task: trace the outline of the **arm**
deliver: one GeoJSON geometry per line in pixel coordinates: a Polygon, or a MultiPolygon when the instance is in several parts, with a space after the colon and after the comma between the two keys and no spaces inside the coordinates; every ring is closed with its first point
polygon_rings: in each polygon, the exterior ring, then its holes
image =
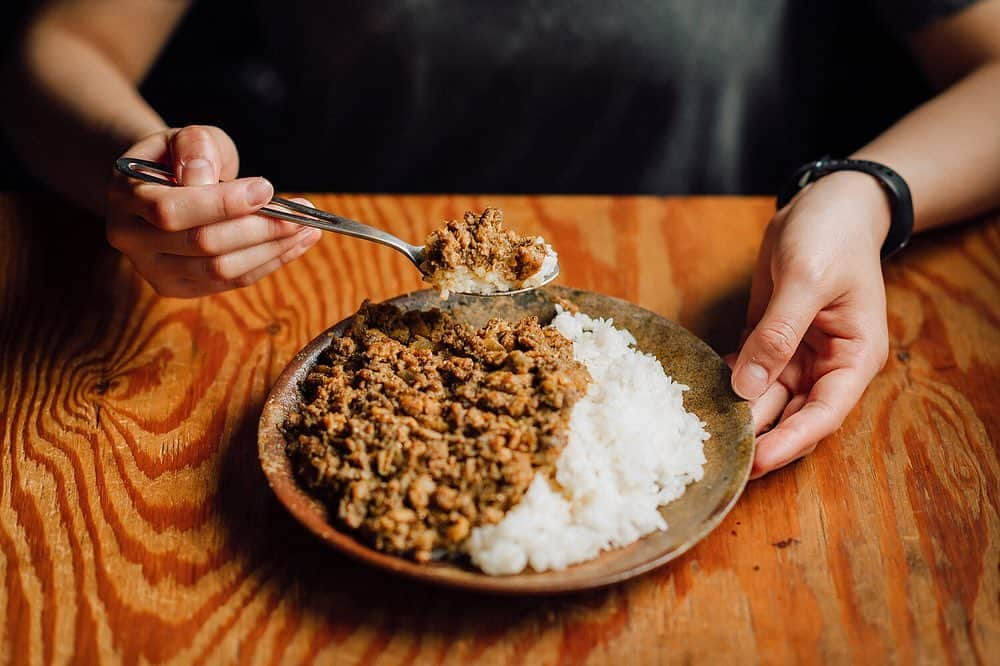
{"type": "Polygon", "coordinates": [[[918,231],[970,218],[1000,206],[1000,46],[1000,0],[990,0],[972,6],[965,11],[934,24],[915,35],[910,41],[913,53],[930,82],[944,91],[915,110],[855,154],[857,158],[881,162],[892,166],[909,184],[914,199],[915,227],[918,231]]]}
{"type": "MultiPolygon", "coordinates": [[[[80,205],[105,216],[108,241],[130,259],[138,272],[163,296],[193,297],[248,285],[301,255],[320,238],[319,231],[253,214],[273,196],[273,186],[262,178],[236,179],[239,160],[234,142],[217,127],[169,128],[135,89],[189,6],[189,0],[47,0],[28,25],[9,64],[2,119],[15,148],[41,180],[80,205]],[[181,187],[174,188],[133,181],[111,172],[114,158],[123,155],[171,163],[181,187]]],[[[207,58],[213,45],[205,44],[207,58]]]]}
{"type": "MultiPolygon", "coordinates": [[[[760,476],[809,453],[818,441],[837,429],[886,360],[888,347],[885,294],[878,252],[889,227],[889,205],[876,180],[862,173],[838,172],[825,177],[806,188],[772,219],[762,244],[752,286],[747,321],[749,334],[733,364],[733,390],[750,400],[758,432],[778,424],[758,438],[753,476],[760,476]]],[[[906,178],[913,196],[916,230],[924,230],[980,214],[1000,206],[1000,7],[1000,0],[986,0],[928,27],[913,37],[910,44],[930,81],[945,89],[936,97],[916,109],[852,156],[885,163],[906,178]]]]}
{"type": "Polygon", "coordinates": [[[103,212],[111,161],[139,139],[167,127],[159,116],[142,98],[136,89],[190,4],[185,0],[54,0],[43,4],[28,24],[6,67],[4,99],[17,102],[4,105],[2,122],[15,149],[38,178],[73,201],[95,212],[103,212]]]}

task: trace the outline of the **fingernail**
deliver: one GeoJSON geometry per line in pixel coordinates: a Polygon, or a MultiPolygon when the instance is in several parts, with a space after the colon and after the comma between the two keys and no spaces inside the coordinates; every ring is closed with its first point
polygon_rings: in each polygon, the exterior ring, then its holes
{"type": "Polygon", "coordinates": [[[201,158],[194,158],[181,164],[181,179],[184,185],[208,185],[217,183],[212,165],[208,160],[201,158]]]}
{"type": "Polygon", "coordinates": [[[259,206],[264,204],[270,200],[273,194],[273,189],[270,183],[266,179],[260,178],[256,178],[247,186],[247,200],[249,205],[254,206],[259,206]]]}
{"type": "Polygon", "coordinates": [[[314,244],[320,237],[322,232],[317,229],[310,228],[303,232],[300,232],[302,237],[298,244],[302,247],[306,248],[314,244]]]}
{"type": "Polygon", "coordinates": [[[756,363],[751,362],[742,367],[733,379],[733,387],[736,393],[745,399],[752,400],[761,396],[767,388],[768,374],[765,368],[756,363]]]}

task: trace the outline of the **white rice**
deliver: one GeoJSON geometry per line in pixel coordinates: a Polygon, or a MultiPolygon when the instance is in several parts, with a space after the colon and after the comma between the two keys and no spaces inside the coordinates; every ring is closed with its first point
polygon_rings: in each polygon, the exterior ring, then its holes
{"type": "Polygon", "coordinates": [[[574,356],[587,366],[593,380],[585,397],[576,404],[571,415],[569,442],[557,461],[555,478],[562,492],[542,475],[537,475],[520,503],[497,524],[475,528],[465,544],[473,562],[489,575],[516,574],[530,565],[535,571],[556,570],[596,557],[601,551],[624,546],[653,531],[668,529],[657,507],[681,497],[688,483],[702,478],[704,461],[703,442],[709,438],[700,419],[683,408],[682,394],[688,387],[671,381],[656,358],[634,349],[635,339],[627,330],[613,328],[613,322],[560,311],[552,325],[573,342],[574,356]]]}
{"type": "Polygon", "coordinates": [[[535,238],[534,244],[544,246],[546,253],[541,266],[537,272],[522,281],[511,281],[506,279],[498,272],[477,267],[472,270],[466,266],[459,266],[453,269],[435,271],[427,280],[439,291],[442,299],[447,299],[451,293],[490,294],[537,286],[543,284],[558,267],[558,254],[540,236],[535,238]]]}

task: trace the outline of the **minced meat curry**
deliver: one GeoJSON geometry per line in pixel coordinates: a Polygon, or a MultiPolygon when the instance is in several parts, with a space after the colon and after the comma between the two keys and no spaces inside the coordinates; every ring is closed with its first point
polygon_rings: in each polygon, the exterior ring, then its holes
{"type": "Polygon", "coordinates": [[[341,338],[334,338],[301,385],[302,403],[284,424],[288,452],[300,483],[327,503],[335,519],[377,549],[426,562],[437,550],[455,552],[475,526],[497,523],[518,503],[538,470],[549,475],[568,438],[570,409],[585,393],[590,378],[586,368],[572,357],[572,343],[553,329],[541,327],[533,316],[514,323],[494,318],[478,331],[437,310],[402,312],[393,306],[365,303],[341,338]]]}
{"type": "Polygon", "coordinates": [[[542,267],[549,248],[537,237],[526,237],[504,227],[502,211],[495,208],[487,208],[480,214],[470,211],[466,212],[462,220],[447,221],[443,227],[431,232],[425,242],[425,258],[420,267],[421,272],[433,283],[435,275],[445,273],[464,267],[474,272],[492,272],[511,284],[519,284],[538,273],[542,267]]]}

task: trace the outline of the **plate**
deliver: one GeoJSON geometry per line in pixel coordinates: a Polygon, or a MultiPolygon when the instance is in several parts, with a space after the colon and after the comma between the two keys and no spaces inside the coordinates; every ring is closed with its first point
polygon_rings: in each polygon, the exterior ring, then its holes
{"type": "Polygon", "coordinates": [[[569,299],[591,316],[613,318],[615,326],[628,328],[636,337],[638,349],[656,355],[669,376],[691,388],[684,395],[685,407],[705,422],[711,438],[705,444],[706,463],[702,480],[690,484],[682,497],[660,509],[669,530],[653,532],[629,546],[604,553],[593,560],[558,571],[529,572],[508,576],[489,576],[469,566],[447,562],[420,564],[372,549],[330,523],[326,507],[297,486],[280,427],[299,399],[299,385],[333,336],[340,336],[350,319],[342,321],[307,344],[288,365],[274,385],[263,409],[258,432],[259,454],[263,470],[275,494],[293,516],[320,539],[349,556],[385,570],[435,584],[495,593],[538,594],[574,591],[605,586],[640,575],[681,555],[712,531],[737,501],[748,479],[753,459],[754,437],[748,403],[731,392],[729,367],[710,347],[680,325],[623,300],[572,288],[553,286],[508,297],[483,298],[456,296],[442,302],[435,291],[422,290],[389,301],[402,309],[439,308],[472,325],[481,326],[492,316],[515,320],[532,313],[544,324],[554,316],[556,298],[569,299]]]}

